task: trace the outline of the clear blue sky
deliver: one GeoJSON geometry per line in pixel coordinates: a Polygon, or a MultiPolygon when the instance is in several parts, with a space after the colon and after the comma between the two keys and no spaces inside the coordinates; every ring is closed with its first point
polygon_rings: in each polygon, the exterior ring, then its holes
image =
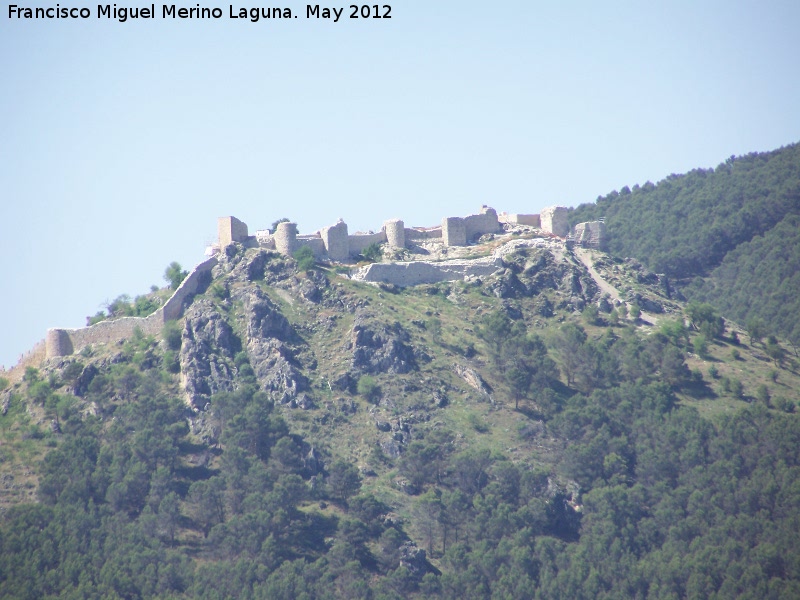
{"type": "Polygon", "coordinates": [[[473,214],[483,203],[512,212],[537,212],[547,204],[577,205],[618,188],[716,164],[735,154],[770,150],[800,140],[800,3],[795,1],[623,2],[394,1],[390,20],[307,21],[304,4],[265,4],[292,7],[300,19],[253,22],[225,18],[208,21],[98,21],[95,4],[61,2],[62,6],[86,6],[94,12],[89,20],[9,20],[7,3],[0,5],[0,247],[3,274],[0,298],[0,364],[10,366],[52,326],[77,327],[116,295],[145,293],[173,259],[188,267],[201,260],[205,245],[214,239],[217,216],[238,215],[255,231],[285,215],[309,233],[342,217],[352,229],[376,229],[388,218],[401,217],[410,225],[434,225],[444,216],[473,214]]]}

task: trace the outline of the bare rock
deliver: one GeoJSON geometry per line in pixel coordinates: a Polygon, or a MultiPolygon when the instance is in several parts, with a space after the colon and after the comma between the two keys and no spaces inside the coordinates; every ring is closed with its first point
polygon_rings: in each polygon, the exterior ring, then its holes
{"type": "Polygon", "coordinates": [[[409,345],[410,335],[397,321],[391,326],[371,321],[364,315],[357,315],[353,328],[351,343],[353,350],[351,364],[354,371],[365,373],[388,373],[397,374],[408,373],[417,369],[417,358],[413,348],[409,345]]]}
{"type": "Polygon", "coordinates": [[[209,300],[201,299],[195,301],[187,312],[182,335],[182,342],[180,354],[180,365],[184,380],[184,388],[192,405],[199,408],[206,404],[210,396],[220,391],[229,391],[233,389],[233,375],[234,371],[232,360],[239,343],[230,326],[209,300]]]}

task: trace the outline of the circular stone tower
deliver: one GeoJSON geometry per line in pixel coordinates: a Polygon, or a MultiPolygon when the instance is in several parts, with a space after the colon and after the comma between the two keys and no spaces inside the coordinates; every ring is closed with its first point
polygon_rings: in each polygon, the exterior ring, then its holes
{"type": "Polygon", "coordinates": [[[274,236],[277,251],[286,256],[291,256],[297,247],[297,243],[296,239],[297,235],[297,227],[296,223],[290,222],[280,222],[277,226],[274,236]]]}
{"type": "Polygon", "coordinates": [[[390,248],[405,248],[405,233],[404,222],[399,219],[393,219],[385,222],[384,227],[388,244],[390,248]]]}
{"type": "Polygon", "coordinates": [[[63,329],[54,328],[48,330],[45,339],[46,358],[72,355],[73,349],[72,344],[68,333],[63,329]]]}

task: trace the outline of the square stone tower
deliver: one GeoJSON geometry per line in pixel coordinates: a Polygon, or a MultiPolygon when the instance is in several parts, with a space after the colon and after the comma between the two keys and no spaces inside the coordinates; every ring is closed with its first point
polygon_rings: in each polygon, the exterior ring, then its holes
{"type": "Polygon", "coordinates": [[[560,237],[565,237],[569,234],[568,213],[568,208],[561,206],[552,206],[542,209],[540,216],[541,228],[543,231],[548,232],[560,237]]]}
{"type": "Polygon", "coordinates": [[[234,242],[243,242],[247,240],[248,236],[248,229],[247,224],[232,216],[218,218],[218,236],[220,249],[224,249],[225,247],[234,242]]]}

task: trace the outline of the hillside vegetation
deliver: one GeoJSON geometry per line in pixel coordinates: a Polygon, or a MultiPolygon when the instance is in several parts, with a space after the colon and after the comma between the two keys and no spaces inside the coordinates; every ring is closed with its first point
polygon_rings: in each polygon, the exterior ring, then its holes
{"type": "Polygon", "coordinates": [[[303,271],[292,258],[232,245],[222,255],[209,287],[196,296],[181,320],[167,325],[160,340],[139,335],[120,345],[96,346],[28,370],[21,384],[0,383],[0,471],[3,511],[0,521],[0,598],[449,598],[784,598],[800,596],[800,556],[795,539],[800,519],[800,420],[796,412],[800,379],[793,355],[777,339],[746,339],[707,304],[682,305],[641,265],[596,253],[595,266],[632,304],[611,303],[572,253],[524,246],[505,256],[503,271],[491,278],[402,289],[351,282],[320,266],[303,271]],[[659,318],[649,325],[640,319],[640,303],[659,318]]]}
{"type": "Polygon", "coordinates": [[[613,255],[634,257],[645,262],[652,271],[665,274],[689,286],[683,291],[688,297],[711,303],[730,318],[744,324],[752,320],[762,321],[771,332],[800,342],[800,241],[798,225],[800,216],[800,145],[796,144],[774,151],[730,158],[714,169],[696,169],[684,175],[671,175],[662,181],[616,191],[571,211],[570,220],[574,223],[606,217],[609,250],[613,255]]]}

